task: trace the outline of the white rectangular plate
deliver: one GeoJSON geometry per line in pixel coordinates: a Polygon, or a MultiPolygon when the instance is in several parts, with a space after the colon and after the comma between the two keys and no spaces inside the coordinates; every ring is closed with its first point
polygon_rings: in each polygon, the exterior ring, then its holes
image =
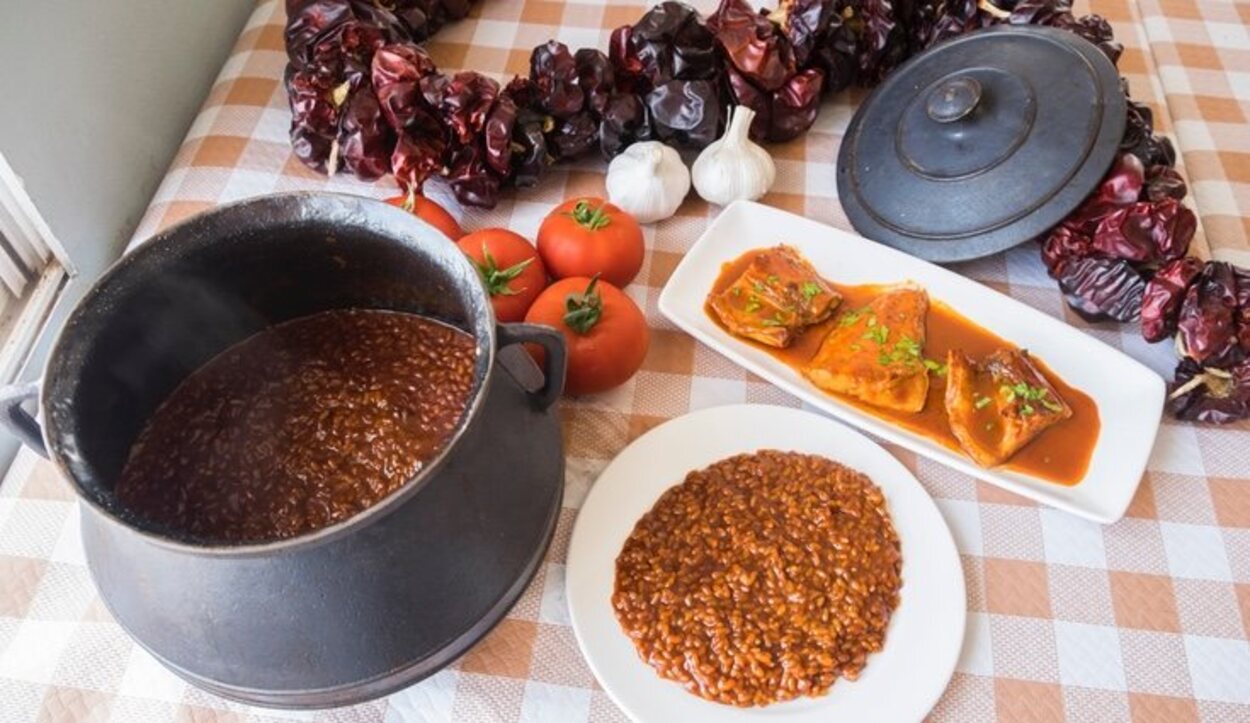
{"type": "Polygon", "coordinates": [[[684,331],[746,369],[775,384],[822,411],[898,445],[1015,493],[1102,523],[1113,523],[1123,515],[1141,480],[1158,430],[1166,389],[1163,379],[1144,365],[1056,319],[965,277],[888,247],[793,214],[755,203],[739,202],[726,208],[685,256],[662,291],[658,304],[661,312],[684,331]],[[839,284],[890,283],[911,280],[924,286],[933,299],[942,301],[981,326],[1036,355],[1069,384],[1091,396],[1098,405],[1102,428],[1085,479],[1070,488],[1007,470],[981,468],[965,456],[843,402],[819,390],[789,366],[721,329],[704,313],[704,302],[724,264],[749,250],[783,243],[796,247],[823,276],[839,284]]]}

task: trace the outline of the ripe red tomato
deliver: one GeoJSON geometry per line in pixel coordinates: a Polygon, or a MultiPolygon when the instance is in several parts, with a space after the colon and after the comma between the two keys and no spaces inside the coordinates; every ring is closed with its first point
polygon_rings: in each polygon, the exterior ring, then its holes
{"type": "Polygon", "coordinates": [[[554,278],[591,277],[596,275],[618,288],[626,286],[635,278],[643,263],[644,245],[642,229],[632,216],[604,199],[585,197],[570,199],[553,210],[541,224],[537,238],[537,249],[554,278]]]}
{"type": "Polygon", "coordinates": [[[528,322],[549,325],[563,332],[568,352],[568,368],[564,392],[574,395],[598,393],[621,385],[633,376],[642,365],[649,347],[649,329],[643,314],[634,301],[612,284],[587,277],[571,277],[553,283],[535,301],[524,318],[528,322]]]}
{"type": "Polygon", "coordinates": [[[497,319],[502,322],[515,322],[524,319],[526,312],[546,286],[547,272],[534,247],[524,237],[503,228],[487,228],[465,235],[456,244],[475,264],[488,290],[497,319]]]}
{"type": "Polygon", "coordinates": [[[387,203],[407,210],[438,229],[453,241],[457,241],[465,235],[458,222],[449,212],[436,202],[419,195],[402,196],[386,199],[387,203]]]}

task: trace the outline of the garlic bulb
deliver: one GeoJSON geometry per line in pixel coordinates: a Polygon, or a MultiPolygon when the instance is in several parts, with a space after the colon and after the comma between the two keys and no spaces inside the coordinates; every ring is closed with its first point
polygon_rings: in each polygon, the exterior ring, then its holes
{"type": "Polygon", "coordinates": [[[706,147],[700,154],[693,165],[692,178],[695,189],[704,200],[723,206],[737,200],[755,200],[764,195],[773,184],[776,173],[774,162],[766,150],[749,139],[749,130],[756,113],[748,107],[738,106],[732,109],[728,126],[723,136],[706,147]]]}
{"type": "Polygon", "coordinates": [[[645,141],[633,144],[610,162],[606,179],[606,189],[611,202],[632,215],[641,223],[650,223],[668,218],[674,214],[689,190],[691,181],[689,172],[677,151],[657,141],[645,141]]]}

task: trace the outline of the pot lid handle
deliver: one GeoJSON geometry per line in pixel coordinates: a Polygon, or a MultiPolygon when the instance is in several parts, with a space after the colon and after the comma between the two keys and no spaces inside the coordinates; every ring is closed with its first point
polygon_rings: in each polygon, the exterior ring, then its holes
{"type": "Polygon", "coordinates": [[[939,123],[950,123],[966,117],[976,108],[981,99],[982,86],[973,76],[961,75],[946,79],[931,90],[926,102],[926,110],[929,118],[939,123]]]}

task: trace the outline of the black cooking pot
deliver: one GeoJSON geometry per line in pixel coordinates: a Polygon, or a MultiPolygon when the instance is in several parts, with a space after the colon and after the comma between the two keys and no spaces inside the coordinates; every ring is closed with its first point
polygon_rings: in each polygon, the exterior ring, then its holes
{"type": "Polygon", "coordinates": [[[159,660],[193,683],[225,696],[268,705],[306,707],[347,704],[384,694],[440,669],[482,636],[511,607],[540,563],[553,531],[561,500],[563,465],[559,428],[552,408],[561,391],[566,357],[561,335],[550,327],[497,324],[477,271],[455,245],[415,216],[380,202],[349,196],[299,193],[266,197],[219,208],[165,231],[120,260],[97,283],[70,316],[49,357],[39,397],[43,430],[20,404],[37,393],[30,387],[8,391],[0,408],[3,424],[54,462],[79,496],[86,558],[102,598],[119,623],[159,660]],[[112,490],[133,443],[149,416],[183,379],[221,351],[272,324],[339,307],[385,309],[432,316],[474,335],[478,351],[472,398],[450,444],[399,491],[346,521],[296,538],[261,544],[225,545],[198,540],[138,517],[118,502],[112,490]],[[542,377],[519,343],[535,342],[548,352],[542,377]]]}

